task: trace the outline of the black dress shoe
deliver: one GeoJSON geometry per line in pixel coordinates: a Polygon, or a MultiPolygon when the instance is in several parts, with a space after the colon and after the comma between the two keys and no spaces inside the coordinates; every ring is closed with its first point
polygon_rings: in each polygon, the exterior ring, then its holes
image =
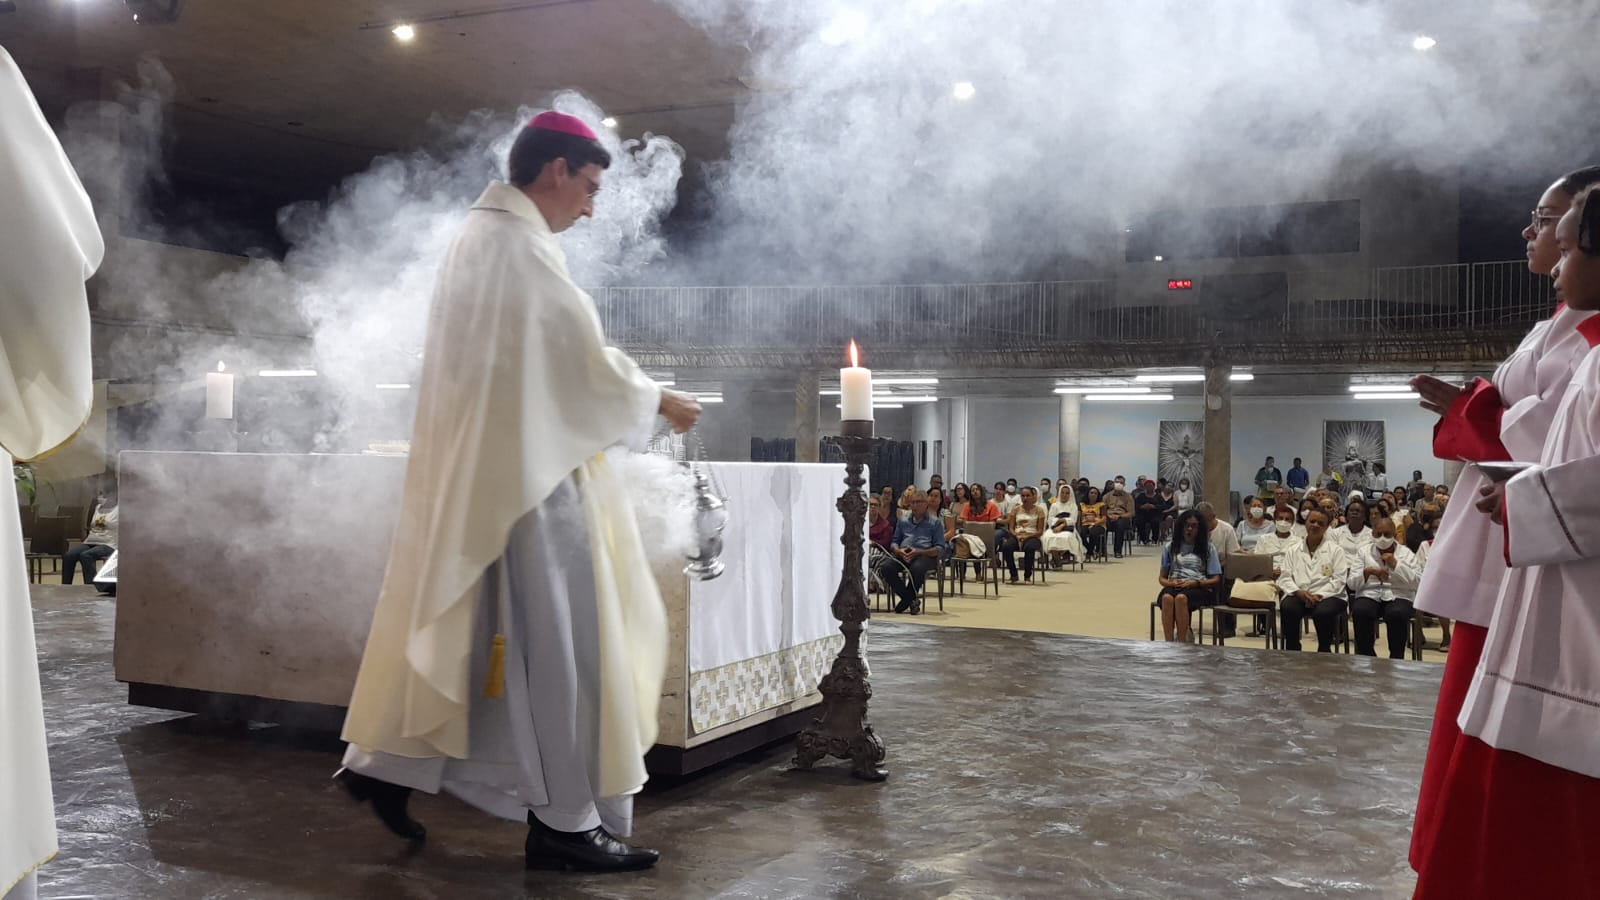
{"type": "Polygon", "coordinates": [[[420,842],[426,838],[426,828],[408,815],[408,801],[413,789],[365,776],[348,769],[343,769],[334,777],[341,783],[352,798],[361,803],[370,802],[375,813],[382,823],[394,834],[409,841],[420,842]]]}
{"type": "Polygon", "coordinates": [[[525,844],[526,868],[530,870],[570,870],[590,872],[613,872],[639,870],[654,866],[660,857],[656,850],[631,847],[613,837],[601,826],[582,832],[561,832],[547,826],[530,813],[528,834],[525,844]]]}

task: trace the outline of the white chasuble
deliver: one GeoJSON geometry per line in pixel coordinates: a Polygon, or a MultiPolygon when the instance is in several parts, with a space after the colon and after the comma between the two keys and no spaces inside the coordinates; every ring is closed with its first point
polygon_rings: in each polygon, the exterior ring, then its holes
{"type": "MultiPolygon", "coordinates": [[[[1458,478],[1435,539],[1428,566],[1414,602],[1419,610],[1481,626],[1488,624],[1505,570],[1501,547],[1505,538],[1502,528],[1472,506],[1480,488],[1489,483],[1477,469],[1467,465],[1458,478]]],[[[1577,367],[1590,347],[1576,327],[1595,314],[1562,307],[1550,319],[1535,325],[1514,353],[1498,367],[1492,380],[1505,408],[1500,424],[1500,440],[1512,460],[1530,462],[1539,459],[1557,409],[1577,367]]]]}
{"type": "Polygon", "coordinates": [[[661,390],[622,351],[607,346],[593,301],[569,279],[561,249],[537,207],[519,189],[493,182],[476,202],[441,266],[433,300],[401,513],[343,737],[363,750],[410,758],[469,757],[469,705],[483,690],[469,678],[481,578],[505,550],[514,524],[542,503],[563,482],[576,476],[583,488],[587,533],[596,571],[599,642],[600,789],[606,797],[630,793],[645,781],[642,754],[653,742],[666,650],[665,619],[629,503],[600,453],[637,432],[657,411],[661,390]]]}
{"type": "MultiPolygon", "coordinates": [[[[103,258],[104,244],[88,197],[12,58],[0,47],[0,213],[7,226],[0,242],[0,464],[39,459],[71,440],[88,419],[92,403],[89,313],[85,285],[103,258]]],[[[56,851],[56,836],[27,572],[15,491],[0,491],[0,895],[6,894],[56,851]]]]}
{"type": "MultiPolygon", "coordinates": [[[[1513,751],[1592,777],[1600,777],[1600,586],[1600,507],[1595,485],[1600,484],[1600,351],[1592,350],[1578,369],[1556,415],[1538,465],[1513,477],[1506,485],[1503,560],[1512,566],[1504,579],[1477,672],[1458,721],[1464,732],[1500,749],[1513,751]]],[[[1589,319],[1579,329],[1589,340],[1600,344],[1600,319],[1589,319]]]]}

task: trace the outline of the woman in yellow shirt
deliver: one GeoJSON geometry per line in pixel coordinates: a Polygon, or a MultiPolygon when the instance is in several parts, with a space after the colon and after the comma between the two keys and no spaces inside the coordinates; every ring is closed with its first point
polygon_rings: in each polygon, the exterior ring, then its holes
{"type": "Polygon", "coordinates": [[[1080,507],[1079,530],[1089,557],[1104,557],[1106,536],[1106,509],[1099,490],[1090,486],[1086,496],[1086,500],[1080,507]]]}

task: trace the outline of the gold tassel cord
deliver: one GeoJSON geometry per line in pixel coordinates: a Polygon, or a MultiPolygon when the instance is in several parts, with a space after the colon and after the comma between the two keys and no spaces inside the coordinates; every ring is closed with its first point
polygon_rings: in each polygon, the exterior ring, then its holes
{"type": "Polygon", "coordinates": [[[506,644],[504,634],[495,634],[485,684],[482,692],[484,697],[497,699],[504,695],[505,670],[505,648],[506,644]]]}

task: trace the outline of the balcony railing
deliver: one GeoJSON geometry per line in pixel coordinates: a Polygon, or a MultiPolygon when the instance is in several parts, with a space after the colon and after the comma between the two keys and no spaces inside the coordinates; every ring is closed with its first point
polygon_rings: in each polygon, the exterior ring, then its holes
{"type": "Polygon", "coordinates": [[[1144,341],[1190,342],[1215,335],[1228,342],[1265,339],[1369,341],[1386,337],[1520,331],[1549,314],[1553,301],[1548,279],[1535,276],[1520,261],[1257,275],[1255,292],[1242,294],[1224,278],[1198,280],[1193,292],[1174,293],[1172,302],[1143,305],[1119,304],[1116,281],[860,286],[627,287],[600,289],[594,294],[610,339],[629,349],[688,350],[780,348],[834,352],[850,339],[943,351],[970,349],[1047,350],[1068,344],[1144,341]]]}

